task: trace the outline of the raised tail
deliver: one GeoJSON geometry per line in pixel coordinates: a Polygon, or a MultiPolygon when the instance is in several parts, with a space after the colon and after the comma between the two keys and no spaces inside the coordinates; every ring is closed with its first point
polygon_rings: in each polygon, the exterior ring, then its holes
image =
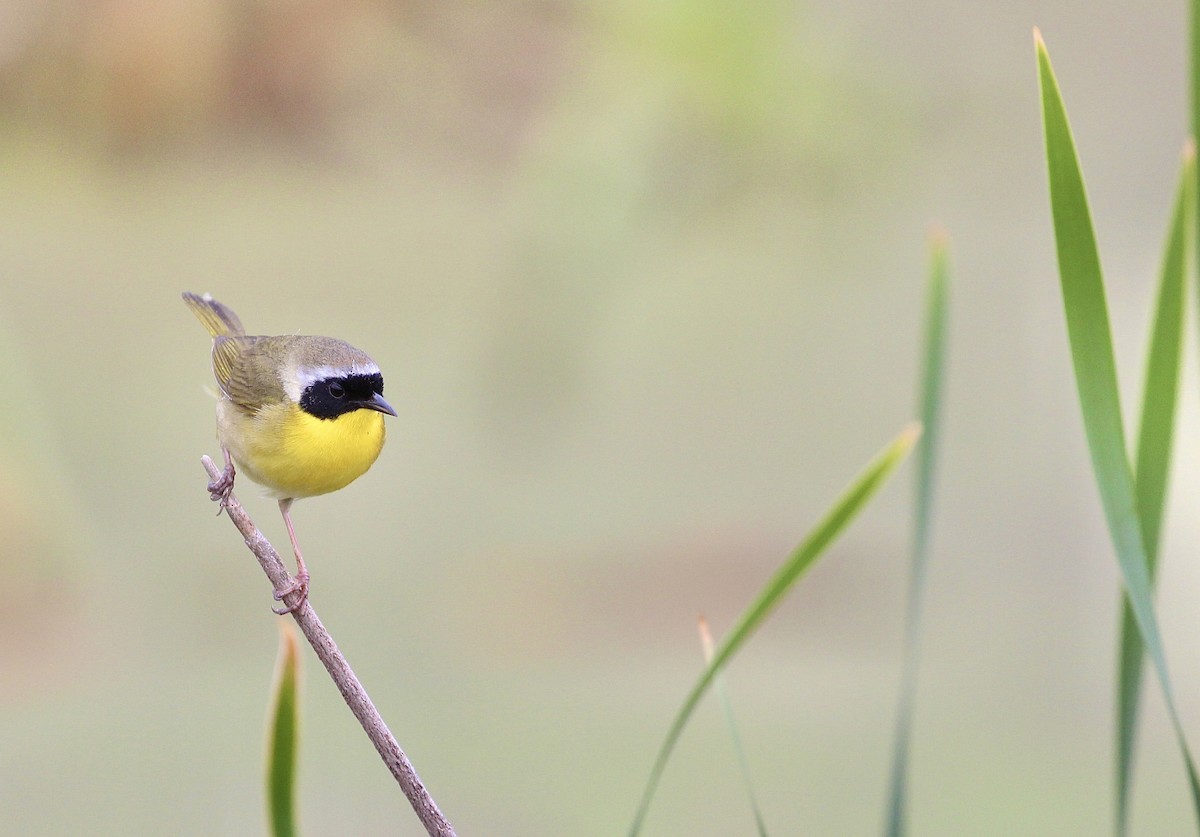
{"type": "Polygon", "coordinates": [[[240,320],[234,312],[226,306],[213,299],[210,294],[198,295],[186,291],[181,297],[208,331],[214,338],[222,336],[239,336],[245,334],[245,330],[240,320]]]}

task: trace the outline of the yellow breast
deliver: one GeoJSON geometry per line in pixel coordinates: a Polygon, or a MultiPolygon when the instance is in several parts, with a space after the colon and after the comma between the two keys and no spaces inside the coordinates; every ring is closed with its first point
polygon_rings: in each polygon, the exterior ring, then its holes
{"type": "Polygon", "coordinates": [[[255,416],[248,416],[223,400],[218,405],[218,435],[246,476],[267,488],[270,494],[279,498],[301,498],[328,493],[344,487],[367,471],[380,454],[385,438],[383,415],[377,411],[361,409],[330,419],[319,419],[305,412],[292,403],[263,407],[255,416]]]}

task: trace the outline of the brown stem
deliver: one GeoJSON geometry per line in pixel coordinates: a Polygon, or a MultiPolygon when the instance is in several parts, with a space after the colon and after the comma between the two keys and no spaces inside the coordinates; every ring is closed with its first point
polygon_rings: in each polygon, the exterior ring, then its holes
{"type": "MultiPolygon", "coordinates": [[[[307,600],[305,600],[291,615],[308,640],[353,713],[405,794],[417,815],[431,837],[455,837],[454,829],[434,802],[411,763],[386,725],[359,681],[307,600]]],[[[224,509],[243,537],[246,545],[256,557],[277,592],[288,589],[293,583],[283,562],[274,548],[258,529],[234,495],[230,493],[224,503],[224,509]]],[[[208,456],[202,456],[202,463],[212,480],[222,473],[208,456]]],[[[293,604],[299,593],[295,592],[283,598],[286,604],[293,604]]]]}

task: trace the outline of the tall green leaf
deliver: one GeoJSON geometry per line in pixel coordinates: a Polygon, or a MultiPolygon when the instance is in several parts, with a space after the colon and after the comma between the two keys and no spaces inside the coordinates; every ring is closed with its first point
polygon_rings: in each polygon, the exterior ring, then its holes
{"type": "Polygon", "coordinates": [[[1052,211],[1065,313],[1079,399],[1095,477],[1125,587],[1126,596],[1146,650],[1154,666],[1174,730],[1187,767],[1196,815],[1200,821],[1200,782],[1180,722],[1152,600],[1149,571],[1136,487],[1126,448],[1110,328],[1100,264],[1081,173],[1065,109],[1044,42],[1036,29],[1035,34],[1052,211]]]}
{"type": "Polygon", "coordinates": [[[639,833],[660,779],[672,752],[689,718],[715,676],[741,648],[807,570],[849,523],[913,447],[920,434],[920,426],[915,423],[906,427],[889,445],[884,448],[832,507],[772,577],[719,646],[712,660],[685,698],[672,723],[655,761],[629,833],[633,837],[639,833]]]}
{"type": "MultiPolygon", "coordinates": [[[[1189,230],[1193,203],[1194,151],[1190,146],[1185,153],[1160,275],[1156,308],[1147,360],[1135,472],[1135,482],[1149,577],[1153,585],[1157,563],[1174,431],[1182,351],[1189,230]]],[[[1117,703],[1117,834],[1125,834],[1128,824],[1128,810],[1144,650],[1129,601],[1123,601],[1117,703]]]]}
{"type": "MultiPolygon", "coordinates": [[[[1190,61],[1191,135],[1193,142],[1200,136],[1200,0],[1193,0],[1190,4],[1190,61]]],[[[1200,197],[1200,171],[1193,167],[1193,194],[1200,197]]],[[[1193,221],[1200,242],[1200,212],[1195,212],[1193,221]]]]}
{"type": "Polygon", "coordinates": [[[272,833],[276,837],[292,837],[296,832],[294,806],[295,769],[298,731],[298,709],[297,694],[298,644],[295,630],[291,624],[281,620],[281,641],[269,721],[267,780],[268,809],[272,833]]]}
{"type": "MultiPolygon", "coordinates": [[[[713,678],[713,688],[721,705],[729,730],[740,772],[755,821],[759,837],[769,837],[764,818],[757,800],[753,782],[733,711],[732,702],[725,687],[723,677],[719,672],[713,678]]],[[[714,644],[706,619],[701,615],[698,621],[698,626],[705,663],[710,665],[714,652],[714,644]]]]}
{"type": "Polygon", "coordinates": [[[916,452],[915,503],[904,646],[904,660],[895,733],[890,787],[885,832],[890,837],[900,837],[907,832],[907,785],[911,730],[918,668],[920,628],[926,582],[936,457],[940,430],[941,396],[948,311],[949,278],[947,245],[944,233],[938,232],[931,238],[929,275],[926,296],[924,351],[920,389],[919,416],[924,432],[916,452]]]}

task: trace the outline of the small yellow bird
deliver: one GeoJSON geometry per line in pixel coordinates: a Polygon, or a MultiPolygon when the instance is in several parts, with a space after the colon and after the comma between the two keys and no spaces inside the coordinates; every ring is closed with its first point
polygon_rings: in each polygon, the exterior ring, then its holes
{"type": "Polygon", "coordinates": [[[297,574],[290,588],[275,593],[276,601],[293,592],[301,593],[293,605],[274,610],[281,615],[298,609],[307,599],[309,577],[289,514],[294,500],[324,494],[344,487],[367,471],[379,455],[385,440],[384,414],[397,415],[383,396],[383,379],[379,367],[367,354],[343,341],[321,336],[248,336],[235,312],[207,295],[184,293],[182,298],[213,337],[212,366],[220,392],[217,404],[217,434],[226,463],[222,476],[208,485],[213,500],[224,502],[232,490],[236,466],[278,500],[296,558],[297,574]]]}

